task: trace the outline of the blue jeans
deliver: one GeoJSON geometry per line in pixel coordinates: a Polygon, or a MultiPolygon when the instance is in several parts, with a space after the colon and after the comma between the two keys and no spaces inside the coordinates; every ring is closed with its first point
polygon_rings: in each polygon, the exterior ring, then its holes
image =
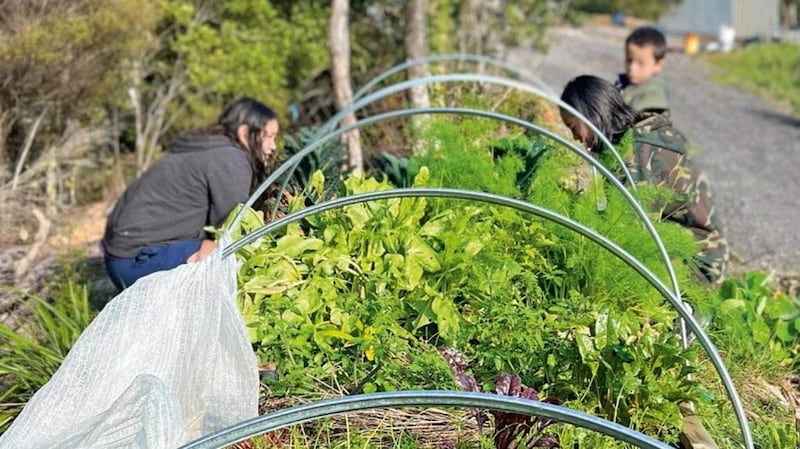
{"type": "Polygon", "coordinates": [[[118,258],[104,251],[104,258],[106,270],[111,280],[120,290],[132,285],[138,279],[154,272],[169,270],[185,263],[188,258],[200,249],[201,240],[181,240],[169,244],[142,248],[135,257],[127,258],[118,258]]]}

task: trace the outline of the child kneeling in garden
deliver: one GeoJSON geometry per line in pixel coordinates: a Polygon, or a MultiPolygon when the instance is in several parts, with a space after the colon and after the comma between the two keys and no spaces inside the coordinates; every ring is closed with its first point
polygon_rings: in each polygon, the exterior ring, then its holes
{"type": "MultiPolygon", "coordinates": [[[[571,80],[565,87],[561,99],[591,121],[613,144],[617,144],[629,130],[633,130],[634,152],[626,161],[635,183],[647,182],[671,189],[677,194],[669,204],[656,205],[661,213],[661,218],[681,224],[692,231],[701,248],[700,252],[695,256],[696,266],[700,280],[715,286],[721,282],[728,264],[729,254],[728,246],[718,222],[711,189],[705,176],[692,164],[680,135],[664,115],[651,113],[638,113],[628,106],[613,85],[598,77],[584,75],[571,80]]],[[[562,119],[577,140],[593,153],[598,154],[604,150],[603,144],[584,123],[562,108],[562,119]]]]}

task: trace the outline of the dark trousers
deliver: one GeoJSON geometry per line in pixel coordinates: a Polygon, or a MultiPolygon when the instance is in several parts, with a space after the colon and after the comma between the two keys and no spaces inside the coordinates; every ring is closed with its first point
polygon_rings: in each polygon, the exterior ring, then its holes
{"type": "Polygon", "coordinates": [[[169,270],[185,263],[190,256],[199,250],[202,240],[181,240],[166,245],[141,248],[136,257],[126,258],[119,258],[105,252],[105,267],[110,279],[120,290],[132,285],[138,279],[154,272],[169,270]]]}

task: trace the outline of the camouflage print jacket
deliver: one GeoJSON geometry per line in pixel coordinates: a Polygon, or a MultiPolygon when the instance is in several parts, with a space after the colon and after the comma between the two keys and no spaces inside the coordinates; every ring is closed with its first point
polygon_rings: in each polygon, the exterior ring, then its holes
{"type": "Polygon", "coordinates": [[[670,203],[665,205],[652,205],[661,210],[662,218],[676,222],[690,229],[702,247],[696,258],[701,277],[713,284],[717,284],[724,275],[729,256],[728,246],[722,234],[713,201],[713,196],[707,178],[692,164],[682,140],[666,117],[656,114],[645,114],[643,119],[635,125],[633,130],[634,152],[628,163],[633,178],[637,183],[646,182],[672,189],[677,195],[671,198],[670,203]]]}

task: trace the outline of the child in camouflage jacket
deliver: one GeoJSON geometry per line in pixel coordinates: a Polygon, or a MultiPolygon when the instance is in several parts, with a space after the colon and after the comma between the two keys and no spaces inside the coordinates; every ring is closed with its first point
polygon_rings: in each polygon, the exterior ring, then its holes
{"type": "MultiPolygon", "coordinates": [[[[562,93],[561,99],[587,118],[613,143],[617,143],[627,131],[633,130],[634,150],[627,163],[635,182],[645,182],[672,189],[677,195],[669,204],[652,206],[661,211],[662,218],[679,223],[692,231],[702,248],[695,258],[699,279],[716,286],[723,278],[729,259],[728,246],[718,222],[712,194],[707,178],[693,165],[687,154],[682,138],[663,114],[638,113],[625,103],[617,90],[609,82],[593,76],[580,76],[569,82],[562,93]]],[[[603,148],[602,142],[594,136],[587,126],[567,111],[562,110],[562,118],[577,140],[581,141],[592,152],[599,153],[603,148]]]]}

